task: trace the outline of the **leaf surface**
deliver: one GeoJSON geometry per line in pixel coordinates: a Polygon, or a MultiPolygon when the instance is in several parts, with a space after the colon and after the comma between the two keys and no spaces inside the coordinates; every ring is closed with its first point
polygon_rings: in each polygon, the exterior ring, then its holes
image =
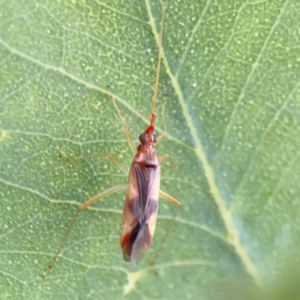
{"type": "MultiPolygon", "coordinates": [[[[67,162],[60,158],[60,154],[70,157],[88,156],[98,153],[111,153],[128,168],[133,158],[120,119],[109,98],[108,85],[117,102],[136,145],[140,134],[149,122],[156,68],[159,25],[162,10],[158,1],[59,1],[1,1],[0,17],[0,211],[0,296],[5,299],[175,299],[222,299],[216,286],[224,279],[243,278],[260,288],[267,288],[280,273],[288,254],[299,247],[300,106],[300,1],[164,1],[166,12],[163,41],[163,59],[157,108],[157,133],[163,133],[162,105],[167,94],[166,119],[169,134],[157,146],[158,155],[169,153],[176,170],[163,162],[161,189],[180,200],[182,207],[172,230],[156,262],[156,274],[149,266],[166,232],[176,208],[161,200],[155,238],[144,259],[134,268],[123,260],[119,246],[119,234],[125,191],[111,195],[81,213],[53,269],[45,279],[41,278],[43,270],[51,260],[78,205],[98,193],[115,185],[127,183],[127,175],[103,155],[96,158],[67,162]]],[[[299,255],[295,255],[293,263],[297,263],[299,255]]]]}

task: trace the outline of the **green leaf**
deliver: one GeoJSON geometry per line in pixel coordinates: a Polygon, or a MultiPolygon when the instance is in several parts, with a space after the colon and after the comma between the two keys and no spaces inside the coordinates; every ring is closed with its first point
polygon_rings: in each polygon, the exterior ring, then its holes
{"type": "Polygon", "coordinates": [[[119,117],[109,97],[108,85],[118,104],[136,145],[140,134],[147,126],[151,110],[158,49],[158,34],[162,11],[159,1],[34,1],[28,0],[6,1],[0,1],[0,229],[0,299],[205,299],[221,299],[239,290],[239,285],[229,284],[230,294],[220,282],[243,282],[264,295],[278,283],[287,264],[299,265],[300,227],[300,188],[299,184],[300,168],[300,55],[300,4],[298,0],[234,1],[163,1],[166,11],[163,41],[163,58],[157,108],[157,133],[163,133],[162,105],[167,94],[166,116],[168,135],[157,146],[158,155],[169,153],[176,169],[163,162],[161,184],[162,189],[179,200],[183,206],[155,264],[155,273],[149,263],[159,248],[176,208],[161,199],[156,232],[151,248],[136,268],[124,261],[119,246],[119,234],[125,191],[109,196],[80,213],[54,267],[45,279],[40,276],[51,260],[78,205],[98,193],[112,186],[127,183],[127,175],[104,156],[70,162],[60,159],[60,154],[70,157],[88,156],[97,153],[111,153],[128,168],[133,158],[119,117]]]}

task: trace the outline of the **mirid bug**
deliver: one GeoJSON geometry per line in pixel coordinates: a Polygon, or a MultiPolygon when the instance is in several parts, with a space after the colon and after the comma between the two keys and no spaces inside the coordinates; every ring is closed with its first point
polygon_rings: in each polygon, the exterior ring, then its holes
{"type": "MultiPolygon", "coordinates": [[[[164,116],[164,124],[165,130],[160,136],[156,137],[155,133],[156,105],[162,54],[162,37],[165,12],[163,7],[159,38],[157,67],[152,106],[152,112],[149,125],[139,137],[140,144],[135,152],[132,139],[125,121],[113,96],[109,95],[123,125],[124,130],[131,149],[135,155],[129,172],[126,197],[124,205],[120,242],[121,247],[125,261],[129,261],[135,266],[143,257],[145,253],[150,247],[156,226],[158,203],[159,196],[180,207],[179,201],[166,193],[160,190],[160,167],[161,163],[164,159],[169,158],[167,154],[158,159],[155,149],[155,144],[165,136],[166,132],[166,122],[164,116]]],[[[77,208],[76,212],[69,225],[55,255],[50,264],[44,272],[43,277],[52,269],[76,219],[80,211],[110,194],[126,188],[126,185],[116,185],[102,192],[83,203],[77,208]]],[[[107,157],[124,171],[127,172],[119,161],[111,153],[104,153],[107,157]]],[[[65,159],[72,161],[83,158],[71,159],[65,159]]],[[[165,102],[162,109],[164,113],[165,102]]]]}

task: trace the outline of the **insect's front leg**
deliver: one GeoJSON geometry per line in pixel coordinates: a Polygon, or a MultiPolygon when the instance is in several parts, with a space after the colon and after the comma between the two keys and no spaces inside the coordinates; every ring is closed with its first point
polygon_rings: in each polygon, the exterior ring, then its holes
{"type": "MultiPolygon", "coordinates": [[[[110,95],[109,95],[114,107],[115,107],[116,110],[123,127],[124,133],[125,131],[126,138],[129,144],[131,150],[134,155],[136,151],[135,150],[134,144],[129,130],[124,118],[123,117],[115,99],[115,97],[110,93],[110,95]]],[[[110,92],[110,87],[108,85],[107,87],[110,92]]]]}

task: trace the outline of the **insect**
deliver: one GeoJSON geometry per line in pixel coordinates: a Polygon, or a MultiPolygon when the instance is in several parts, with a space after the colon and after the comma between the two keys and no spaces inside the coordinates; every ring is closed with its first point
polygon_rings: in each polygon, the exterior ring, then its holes
{"type": "MultiPolygon", "coordinates": [[[[129,172],[126,197],[124,205],[120,242],[121,247],[125,261],[129,261],[135,266],[143,257],[145,253],[150,247],[156,226],[158,203],[159,196],[178,206],[177,213],[180,206],[180,202],[166,193],[160,190],[160,166],[162,161],[170,156],[167,154],[158,159],[155,149],[155,144],[165,136],[166,132],[166,122],[164,116],[164,121],[165,131],[158,137],[155,136],[156,105],[162,54],[162,37],[165,12],[163,7],[159,39],[158,60],[157,65],[151,116],[150,123],[145,130],[139,137],[140,144],[135,152],[131,136],[125,121],[113,96],[110,94],[111,100],[115,108],[122,123],[127,139],[132,150],[135,155],[129,172]]],[[[126,188],[126,185],[118,185],[110,188],[89,199],[78,207],[75,214],[68,227],[55,255],[50,264],[44,272],[43,277],[52,269],[65,242],[80,211],[84,209],[107,196],[120,190],[126,188]]],[[[127,172],[119,161],[111,153],[104,153],[107,157],[124,171],[127,172]]],[[[162,109],[164,113],[165,102],[162,109]]],[[[78,159],[67,159],[71,161],[78,159]]]]}

